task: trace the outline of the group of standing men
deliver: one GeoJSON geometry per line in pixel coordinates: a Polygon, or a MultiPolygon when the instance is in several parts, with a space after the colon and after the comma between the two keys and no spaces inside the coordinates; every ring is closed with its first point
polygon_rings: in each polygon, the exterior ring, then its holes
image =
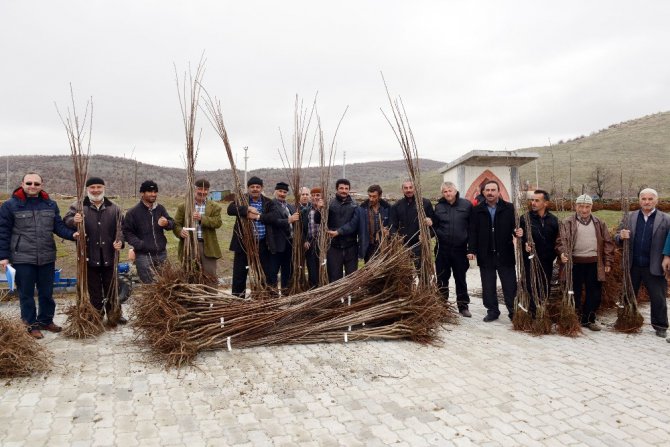
{"type": "MultiPolygon", "coordinates": [[[[546,191],[536,189],[531,200],[531,211],[517,229],[514,206],[501,198],[499,183],[490,180],[481,187],[483,199],[475,206],[461,196],[453,182],[442,183],[441,196],[435,206],[423,198],[423,216],[435,242],[436,281],[445,300],[449,298],[449,280],[454,277],[457,307],[463,317],[471,317],[466,276],[470,260],[478,260],[487,323],[500,317],[495,276],[499,277],[509,318],[513,319],[517,289],[515,239],[519,239],[526,253],[524,262],[537,255],[549,289],[555,259],[565,264],[572,255],[574,300],[583,326],[595,331],[602,330],[594,319],[601,300],[602,284],[613,263],[614,243],[631,239],[631,274],[635,293],[643,283],[651,296],[651,323],[659,337],[666,337],[668,322],[666,301],[667,285],[666,275],[670,274],[670,217],[656,209],[659,194],[650,187],[639,192],[640,210],[631,213],[612,241],[605,223],[592,214],[592,198],[583,194],[576,199],[576,212],[565,219],[563,235],[559,231],[559,219],[548,210],[550,197],[546,191]]],[[[208,198],[210,184],[205,178],[195,181],[193,220],[195,228],[186,228],[184,204],[178,207],[174,220],[157,200],[159,186],[150,179],[140,185],[141,200],[125,213],[105,196],[105,182],[97,176],[86,180],[87,196],[80,211],[74,203],[62,220],[57,205],[42,188],[42,176],[30,172],[0,209],[0,266],[4,270],[10,262],[15,267],[23,321],[32,337],[43,338],[41,330],[58,332],[62,329],[53,322],[55,304],[52,294],[56,249],[52,233],[69,240],[78,240],[77,226],[84,224],[88,257],[88,287],[92,304],[103,315],[108,314],[118,251],[128,242],[130,260],[134,259],[141,282],[152,282],[155,271],[168,258],[165,232],[171,230],[179,240],[179,254],[182,258],[185,239],[196,237],[202,271],[215,277],[217,260],[222,255],[215,231],[222,225],[221,206],[208,198]],[[37,285],[39,308],[35,306],[34,292],[37,285]]],[[[237,217],[229,249],[234,252],[232,294],[243,297],[246,293],[248,258],[241,237],[242,219],[251,221],[261,266],[269,286],[277,287],[281,276],[281,289],[286,293],[291,278],[294,223],[300,221],[309,287],[319,286],[319,231],[323,212],[327,212],[327,236],[330,240],[325,266],[330,283],[356,271],[359,258],[368,262],[378,249],[385,234],[399,234],[413,251],[417,266],[422,261],[419,234],[420,223],[413,182],[402,182],[403,197],[392,205],[383,199],[380,185],[369,186],[368,199],[358,206],[350,194],[351,183],[346,179],[336,180],[336,193],[326,206],[321,188],[301,188],[298,208],[286,202],[289,186],[283,182],[276,183],[273,200],[263,195],[263,180],[253,176],[247,183],[247,205],[229,204],[226,214],[237,217]]],[[[112,324],[125,324],[124,317],[112,324]]]]}

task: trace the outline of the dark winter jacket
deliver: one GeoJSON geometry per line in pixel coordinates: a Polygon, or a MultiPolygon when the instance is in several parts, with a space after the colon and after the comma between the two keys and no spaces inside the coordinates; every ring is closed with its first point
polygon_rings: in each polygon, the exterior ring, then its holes
{"type": "Polygon", "coordinates": [[[154,202],[153,208],[149,208],[141,201],[127,212],[123,222],[123,234],[125,241],[129,243],[137,254],[149,254],[154,255],[166,251],[167,240],[164,232],[174,228],[174,222],[163,205],[154,202]],[[158,225],[158,221],[160,217],[164,217],[168,220],[168,224],[165,228],[158,225]]]}
{"type": "Polygon", "coordinates": [[[481,203],[473,208],[470,225],[468,253],[476,254],[478,265],[483,267],[506,266],[515,266],[514,237],[515,224],[514,205],[499,198],[496,208],[495,221],[492,222],[486,202],[481,203]]]}
{"type": "Polygon", "coordinates": [[[274,233],[276,237],[276,249],[278,253],[284,252],[284,251],[292,246],[293,240],[291,224],[289,224],[288,217],[295,213],[295,206],[289,203],[286,203],[287,209],[285,210],[279,200],[273,199],[276,211],[278,214],[277,218],[274,222],[274,233]]]}
{"type": "MultiPolygon", "coordinates": [[[[399,200],[391,207],[390,216],[390,229],[391,233],[397,233],[403,236],[406,244],[411,246],[419,242],[419,224],[415,198],[409,199],[404,197],[399,200]]],[[[434,219],[434,211],[430,200],[424,197],[423,202],[424,211],[427,218],[434,219]]]]}
{"type": "Polygon", "coordinates": [[[468,200],[460,198],[458,192],[453,206],[445,198],[441,198],[436,205],[434,210],[433,229],[438,239],[437,250],[453,248],[467,249],[470,220],[472,212],[473,206],[468,200]]]}
{"type": "Polygon", "coordinates": [[[300,209],[300,220],[301,224],[302,238],[304,242],[308,242],[312,245],[317,243],[318,233],[314,235],[310,240],[309,235],[309,215],[312,210],[315,210],[314,221],[317,226],[321,223],[321,212],[317,209],[310,203],[300,209]]]}
{"type": "Polygon", "coordinates": [[[73,235],[76,231],[67,227],[62,220],[56,202],[50,199],[47,193],[43,191],[36,197],[27,197],[22,187],[18,187],[13,193],[11,198],[4,203],[0,209],[0,260],[8,259],[12,264],[24,264],[43,265],[55,262],[57,251],[52,232],[65,239],[73,240],[73,235]]]}
{"type": "MultiPolygon", "coordinates": [[[[359,256],[360,258],[364,258],[370,244],[370,221],[371,217],[369,211],[370,211],[369,200],[365,200],[357,209],[359,215],[358,220],[359,256]]],[[[380,230],[382,228],[388,228],[390,224],[390,215],[391,205],[386,201],[380,198],[379,203],[380,230]]]]}
{"type": "MultiPolygon", "coordinates": [[[[556,258],[556,245],[559,234],[559,222],[557,217],[547,210],[544,216],[540,217],[536,212],[529,212],[532,237],[536,253],[543,264],[553,263],[556,258]]],[[[523,246],[525,252],[525,245],[528,239],[528,234],[524,215],[520,220],[520,225],[524,232],[522,239],[523,246]]]]}
{"type": "MultiPolygon", "coordinates": [[[[87,196],[83,202],[83,211],[87,245],[87,253],[88,265],[98,267],[110,267],[114,266],[115,256],[116,251],[113,246],[114,241],[118,240],[122,240],[121,227],[122,222],[120,208],[105,197],[102,204],[99,209],[95,207],[87,196]]],[[[77,204],[75,203],[70,206],[69,210],[63,219],[66,225],[71,228],[76,229],[77,225],[74,221],[74,216],[77,212],[77,204]]]]}
{"type": "MultiPolygon", "coordinates": [[[[265,243],[270,253],[277,253],[277,240],[285,237],[282,234],[276,235],[275,225],[280,217],[276,209],[276,205],[273,200],[261,194],[262,206],[262,211],[260,215],[260,222],[265,224],[266,236],[260,243],[265,243]]],[[[238,207],[235,202],[231,202],[227,209],[228,216],[236,216],[236,219],[230,245],[229,250],[236,252],[245,252],[241,237],[242,231],[240,219],[246,219],[247,214],[249,207],[244,205],[238,207]]]]}
{"type": "Polygon", "coordinates": [[[330,201],[328,211],[328,226],[329,230],[337,230],[338,236],[331,239],[331,246],[340,249],[348,248],[357,245],[357,241],[358,223],[359,215],[356,211],[357,205],[349,195],[343,199],[337,196],[330,201]]]}

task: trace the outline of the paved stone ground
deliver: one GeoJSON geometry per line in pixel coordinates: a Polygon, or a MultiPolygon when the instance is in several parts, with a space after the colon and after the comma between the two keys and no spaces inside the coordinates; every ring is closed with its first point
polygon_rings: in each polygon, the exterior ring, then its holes
{"type": "MultiPolygon", "coordinates": [[[[199,357],[195,368],[171,372],[146,362],[146,354],[136,346],[131,326],[106,333],[97,340],[78,342],[48,332],[43,342],[55,355],[55,366],[50,373],[37,377],[0,382],[0,446],[206,445],[305,445],[397,445],[402,446],[447,445],[544,445],[641,446],[670,444],[670,345],[656,336],[648,325],[640,335],[628,336],[607,330],[572,339],[554,335],[539,337],[514,332],[508,319],[483,324],[484,309],[476,296],[472,305],[473,316],[443,330],[443,347],[420,346],[411,342],[364,342],[330,345],[301,345],[206,353],[199,357]]],[[[0,312],[18,312],[16,303],[0,305],[0,312]]],[[[478,282],[473,269],[470,283],[478,282]]],[[[648,322],[648,307],[642,310],[648,322]]]]}

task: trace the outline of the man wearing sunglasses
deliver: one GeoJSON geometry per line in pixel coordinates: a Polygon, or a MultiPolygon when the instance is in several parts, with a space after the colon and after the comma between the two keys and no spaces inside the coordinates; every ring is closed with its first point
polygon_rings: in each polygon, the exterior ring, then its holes
{"type": "Polygon", "coordinates": [[[21,316],[31,336],[38,339],[44,338],[41,330],[60,332],[61,328],[54,323],[55,305],[53,294],[54,271],[57,249],[52,233],[69,240],[73,240],[78,237],[78,233],[64,224],[57,205],[42,188],[43,181],[40,175],[30,172],[23,177],[22,185],[14,191],[11,198],[4,203],[0,209],[0,266],[3,271],[10,262],[16,270],[16,281],[20,302],[21,316]],[[35,303],[34,292],[36,286],[38,293],[38,307],[35,303]]]}

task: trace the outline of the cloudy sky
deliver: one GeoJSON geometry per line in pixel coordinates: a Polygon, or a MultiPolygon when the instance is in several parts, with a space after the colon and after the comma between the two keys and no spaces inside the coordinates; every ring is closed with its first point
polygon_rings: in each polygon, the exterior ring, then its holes
{"type": "MultiPolygon", "coordinates": [[[[71,82],[80,108],[91,95],[94,102],[92,153],[136,157],[140,162],[181,167],[184,137],[176,87],[174,64],[180,74],[197,64],[203,51],[207,60],[203,86],[221,100],[225,122],[241,163],[244,145],[249,147],[249,167],[282,166],[277,151],[281,144],[278,128],[290,139],[296,93],[309,104],[318,90],[318,107],[326,138],[330,139],[341,113],[350,106],[337,138],[338,162],[345,150],[347,162],[402,158],[400,150],[379,109],[389,110],[380,74],[382,70],[393,95],[402,96],[421,156],[447,162],[472,149],[517,149],[587,134],[610,124],[670,109],[670,26],[670,2],[664,1],[365,1],[171,1],[59,1],[3,0],[0,4],[0,154],[69,154],[66,136],[53,105],[67,108],[71,82]]],[[[203,113],[197,122],[202,131],[198,169],[228,168],[223,148],[203,113]]]]}

